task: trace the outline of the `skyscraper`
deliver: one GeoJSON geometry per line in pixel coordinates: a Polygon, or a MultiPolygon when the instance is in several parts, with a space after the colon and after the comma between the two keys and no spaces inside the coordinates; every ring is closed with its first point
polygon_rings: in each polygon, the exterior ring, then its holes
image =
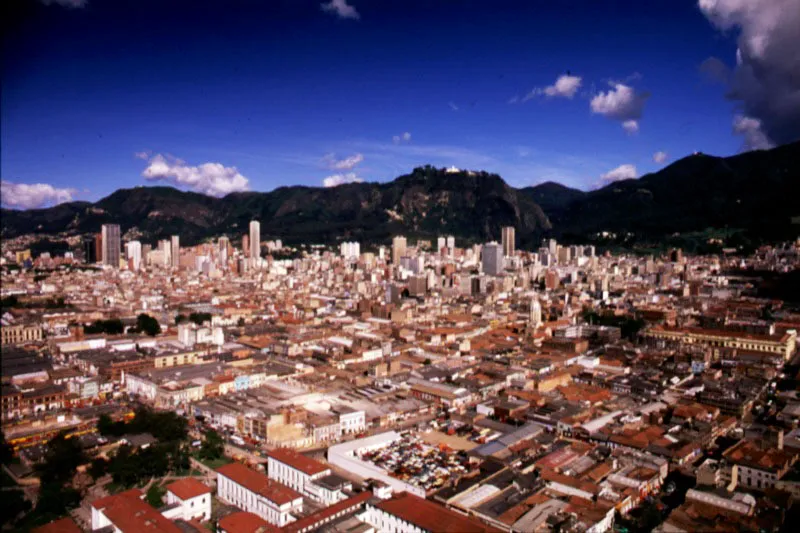
{"type": "Polygon", "coordinates": [[[219,264],[224,267],[227,263],[228,257],[228,248],[230,244],[228,237],[223,236],[218,239],[218,256],[217,254],[219,264]]]}
{"type": "Polygon", "coordinates": [[[120,226],[116,224],[104,224],[101,229],[102,241],[102,263],[113,267],[114,268],[119,268],[121,252],[120,226]]]}
{"type": "Polygon", "coordinates": [[[158,249],[162,252],[164,266],[170,266],[172,263],[171,255],[172,251],[171,240],[163,239],[159,241],[158,249]]]}
{"type": "Polygon", "coordinates": [[[250,253],[249,236],[245,233],[242,238],[242,254],[249,259],[250,253]]]}
{"type": "Polygon", "coordinates": [[[505,257],[512,257],[515,252],[515,228],[512,226],[502,227],[502,242],[503,252],[505,257]]]}
{"type": "Polygon", "coordinates": [[[256,265],[260,257],[260,249],[261,245],[260,236],[260,223],[254,220],[250,222],[249,229],[249,240],[251,264],[256,265]]]}
{"type": "Polygon", "coordinates": [[[142,246],[140,241],[131,241],[126,244],[127,257],[129,268],[134,271],[139,270],[141,264],[142,250],[142,246]]]}
{"type": "Polygon", "coordinates": [[[444,236],[440,236],[437,240],[437,254],[441,254],[442,250],[446,247],[446,239],[444,236]]]}
{"type": "Polygon", "coordinates": [[[171,265],[174,267],[180,267],[180,240],[178,235],[172,235],[171,238],[171,265]]]}
{"type": "Polygon", "coordinates": [[[392,261],[395,265],[399,265],[401,257],[406,256],[407,239],[403,236],[397,236],[393,238],[392,245],[392,261]]]}
{"type": "Polygon", "coordinates": [[[92,264],[97,262],[97,255],[96,236],[92,235],[83,238],[83,246],[85,262],[88,264],[92,264]]]}
{"type": "Polygon", "coordinates": [[[489,275],[496,276],[502,273],[503,269],[503,251],[501,245],[496,242],[486,243],[482,248],[482,260],[483,272],[489,275]]]}

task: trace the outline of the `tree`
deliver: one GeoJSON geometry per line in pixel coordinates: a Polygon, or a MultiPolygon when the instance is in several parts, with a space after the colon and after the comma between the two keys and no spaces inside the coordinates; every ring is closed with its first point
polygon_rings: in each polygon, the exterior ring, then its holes
{"type": "Polygon", "coordinates": [[[163,498],[166,493],[166,489],[165,489],[156,483],[153,483],[148,490],[146,494],[146,501],[153,507],[157,509],[161,508],[164,504],[163,498]]]}
{"type": "Polygon", "coordinates": [[[31,503],[26,499],[22,490],[15,490],[2,491],[3,504],[0,507],[0,523],[11,525],[21,513],[28,512],[31,508],[31,503]]]}
{"type": "Polygon", "coordinates": [[[39,475],[42,485],[51,483],[58,486],[63,486],[71,481],[76,471],[78,466],[86,462],[86,457],[77,439],[67,439],[65,433],[61,432],[52,439],[48,445],[48,450],[44,461],[39,467],[39,475]]]}
{"type": "Polygon", "coordinates": [[[13,458],[13,450],[11,446],[6,441],[4,433],[0,432],[0,464],[5,465],[9,464],[13,458]]]}
{"type": "Polygon", "coordinates": [[[175,316],[175,324],[178,325],[182,323],[186,322],[189,320],[187,316],[182,314],[179,314],[175,316]]]}
{"type": "Polygon", "coordinates": [[[88,471],[91,476],[95,481],[102,477],[107,473],[109,468],[109,462],[102,458],[98,457],[98,458],[93,459],[89,467],[88,471]]]}
{"type": "Polygon", "coordinates": [[[208,460],[213,460],[222,457],[224,453],[224,441],[217,431],[213,430],[210,430],[205,433],[203,442],[199,453],[201,458],[208,460]]]}
{"type": "Polygon", "coordinates": [[[211,313],[200,313],[194,312],[189,315],[189,320],[193,322],[198,325],[202,325],[203,323],[211,321],[212,317],[211,313]]]}
{"type": "Polygon", "coordinates": [[[76,489],[69,487],[65,487],[52,483],[47,483],[40,486],[39,497],[35,510],[36,517],[35,523],[46,523],[66,515],[70,509],[76,508],[80,505],[81,495],[76,489]]]}
{"type": "Polygon", "coordinates": [[[156,336],[161,332],[161,328],[159,324],[158,320],[145,313],[137,315],[137,324],[136,329],[150,336],[156,336]]]}

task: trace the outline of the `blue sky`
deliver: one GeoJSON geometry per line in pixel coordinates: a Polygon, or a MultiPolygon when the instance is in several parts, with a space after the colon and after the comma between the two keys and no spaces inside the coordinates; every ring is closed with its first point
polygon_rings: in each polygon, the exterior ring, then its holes
{"type": "Polygon", "coordinates": [[[330,4],[301,0],[8,0],[3,18],[2,155],[3,205],[17,208],[47,205],[70,198],[94,201],[122,187],[164,183],[218,195],[244,188],[261,191],[297,184],[319,186],[351,180],[388,181],[422,163],[493,171],[518,188],[550,180],[585,189],[612,179],[646,174],[696,150],[721,156],[774,143],[761,133],[759,117],[741,117],[742,102],[725,96],[728,87],[719,79],[734,69],[737,41],[752,22],[734,11],[713,13],[705,0],[596,1],[336,0],[330,4]],[[719,61],[716,83],[708,74],[709,57],[719,61]]]}

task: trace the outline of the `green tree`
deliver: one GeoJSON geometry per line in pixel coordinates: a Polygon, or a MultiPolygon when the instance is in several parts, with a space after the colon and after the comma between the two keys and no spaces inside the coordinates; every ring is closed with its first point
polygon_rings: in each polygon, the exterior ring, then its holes
{"type": "Polygon", "coordinates": [[[175,316],[175,324],[178,325],[182,323],[186,322],[189,320],[187,316],[182,314],[179,314],[175,316]]]}
{"type": "Polygon", "coordinates": [[[80,505],[81,495],[76,489],[69,487],[65,487],[52,483],[47,483],[40,486],[39,497],[35,510],[34,522],[38,524],[43,524],[61,517],[67,514],[70,509],[74,509],[80,505]]]}
{"type": "Polygon", "coordinates": [[[203,442],[199,453],[200,453],[201,458],[208,460],[213,460],[222,457],[224,453],[224,441],[217,431],[213,430],[210,430],[205,433],[203,442]]]}
{"type": "Polygon", "coordinates": [[[102,458],[98,457],[98,458],[93,459],[89,467],[88,471],[91,476],[95,481],[103,476],[108,472],[109,466],[109,462],[102,458]]]}
{"type": "Polygon", "coordinates": [[[161,508],[164,504],[163,498],[166,493],[166,489],[162,487],[156,483],[153,483],[148,490],[146,494],[146,501],[153,507],[157,509],[161,508]]]}
{"type": "Polygon", "coordinates": [[[53,484],[59,486],[63,486],[71,481],[76,471],[78,466],[86,462],[86,458],[77,439],[67,439],[64,432],[55,436],[48,444],[48,450],[46,454],[44,462],[39,466],[39,476],[42,484],[53,484]]]}
{"type": "Polygon", "coordinates": [[[9,464],[13,458],[13,450],[11,446],[6,441],[4,433],[0,432],[0,464],[5,465],[9,464]]]}
{"type": "Polygon", "coordinates": [[[23,491],[15,489],[1,492],[3,501],[0,507],[0,524],[7,525],[12,525],[20,514],[28,512],[32,507],[30,502],[25,497],[23,491]]]}
{"type": "Polygon", "coordinates": [[[189,315],[189,320],[195,323],[195,324],[202,325],[203,323],[211,321],[212,317],[211,313],[202,313],[194,312],[189,315]]]}
{"type": "Polygon", "coordinates": [[[136,329],[150,336],[156,336],[161,332],[161,328],[159,324],[158,320],[145,313],[137,315],[137,324],[136,329]]]}

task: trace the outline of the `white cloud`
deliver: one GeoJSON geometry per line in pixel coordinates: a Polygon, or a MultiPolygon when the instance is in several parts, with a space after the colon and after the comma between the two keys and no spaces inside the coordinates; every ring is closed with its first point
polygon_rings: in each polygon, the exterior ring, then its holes
{"type": "Polygon", "coordinates": [[[0,183],[0,200],[3,206],[11,208],[24,209],[30,209],[43,207],[73,201],[73,195],[78,191],[71,188],[57,188],[49,184],[39,183],[34,184],[14,183],[3,180],[0,183]]]}
{"type": "Polygon", "coordinates": [[[639,129],[639,125],[637,120],[627,120],[623,122],[622,126],[625,131],[630,134],[634,134],[638,133],[639,129]]]}
{"type": "Polygon", "coordinates": [[[745,135],[745,145],[752,145],[752,141],[783,144],[800,138],[800,56],[797,52],[800,23],[800,3],[796,0],[699,0],[698,4],[701,10],[712,23],[723,31],[735,28],[739,29],[735,65],[730,72],[725,71],[722,80],[727,83],[729,90],[727,96],[742,104],[738,114],[761,121],[756,129],[760,132],[760,139],[747,138],[755,129],[749,126],[741,128],[741,133],[745,135]]]}
{"type": "Polygon", "coordinates": [[[142,176],[149,181],[164,181],[173,183],[207,195],[220,197],[230,193],[249,190],[249,180],[245,177],[234,167],[227,167],[219,163],[208,162],[197,166],[187,165],[185,161],[175,158],[156,154],[150,158],[147,168],[142,172],[142,176]]]}
{"type": "MultiPolygon", "coordinates": [[[[559,76],[554,84],[543,88],[539,87],[535,88],[522,98],[522,102],[524,102],[542,95],[549,97],[562,97],[572,99],[582,84],[582,77],[567,74],[559,76]]],[[[515,97],[508,103],[516,103],[519,99],[515,97]]]]}
{"type": "Polygon", "coordinates": [[[773,147],[773,144],[764,132],[762,128],[762,124],[760,120],[752,117],[738,115],[733,118],[733,128],[734,132],[744,137],[744,148],[747,150],[768,149],[773,147]]]}
{"type": "Polygon", "coordinates": [[[635,130],[638,131],[638,122],[641,117],[645,103],[649,95],[635,91],[632,87],[621,83],[614,83],[611,90],[604,93],[601,92],[593,97],[590,103],[591,111],[596,114],[601,114],[611,119],[623,122],[623,128],[630,133],[631,125],[635,123],[635,130]]]}
{"type": "Polygon", "coordinates": [[[601,176],[601,180],[608,183],[618,181],[636,178],[638,174],[635,166],[631,164],[623,164],[602,175],[601,176]]]}
{"type": "Polygon", "coordinates": [[[60,6],[74,9],[77,8],[83,8],[88,4],[88,0],[40,0],[45,5],[60,5],[60,6]]]}
{"type": "Polygon", "coordinates": [[[449,103],[448,101],[448,106],[454,111],[459,111],[459,106],[453,102],[451,100],[449,103]]]}
{"type": "Polygon", "coordinates": [[[344,184],[351,183],[360,183],[364,181],[353,172],[349,173],[339,174],[333,175],[326,177],[323,181],[323,186],[327,188],[334,187],[344,184]]]}
{"type": "Polygon", "coordinates": [[[323,157],[323,161],[327,167],[332,170],[351,170],[365,159],[362,153],[357,153],[343,159],[336,159],[335,155],[331,153],[323,157]]]}
{"type": "Polygon", "coordinates": [[[663,151],[659,151],[653,154],[653,161],[660,164],[665,162],[668,158],[668,154],[663,151]]]}
{"type": "Polygon", "coordinates": [[[137,159],[148,160],[150,157],[150,152],[146,151],[143,151],[139,152],[135,152],[134,155],[137,159]]]}
{"type": "Polygon", "coordinates": [[[347,0],[332,0],[327,3],[320,4],[321,10],[334,14],[340,18],[357,20],[361,17],[355,8],[347,3],[347,0]]]}
{"type": "Polygon", "coordinates": [[[393,136],[392,139],[395,144],[399,144],[403,142],[410,142],[412,136],[410,132],[405,132],[401,134],[393,136]]]}

